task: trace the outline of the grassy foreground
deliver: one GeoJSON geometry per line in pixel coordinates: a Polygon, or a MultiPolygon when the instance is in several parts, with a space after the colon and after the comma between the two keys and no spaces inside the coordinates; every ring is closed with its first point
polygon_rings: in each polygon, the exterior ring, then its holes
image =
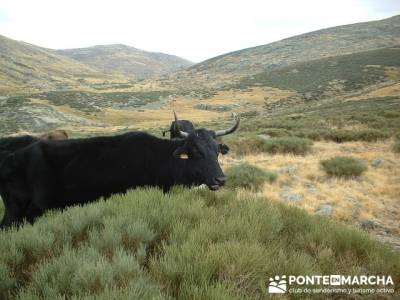
{"type": "Polygon", "coordinates": [[[383,245],[370,239],[366,234],[334,222],[326,218],[308,215],[305,211],[227,190],[214,193],[207,190],[177,188],[168,195],[156,189],[140,189],[83,207],[73,207],[61,212],[51,212],[39,219],[34,226],[26,225],[21,228],[0,232],[0,299],[172,299],[260,299],[268,297],[266,286],[269,276],[282,275],[318,275],[322,274],[365,275],[391,275],[395,283],[400,281],[400,256],[383,245]]]}

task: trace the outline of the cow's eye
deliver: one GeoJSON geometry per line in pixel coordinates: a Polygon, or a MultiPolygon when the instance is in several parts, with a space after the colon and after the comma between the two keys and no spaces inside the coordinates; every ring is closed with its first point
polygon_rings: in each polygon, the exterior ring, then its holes
{"type": "Polygon", "coordinates": [[[201,152],[196,149],[195,148],[191,150],[190,156],[194,158],[198,158],[202,157],[201,152]]]}

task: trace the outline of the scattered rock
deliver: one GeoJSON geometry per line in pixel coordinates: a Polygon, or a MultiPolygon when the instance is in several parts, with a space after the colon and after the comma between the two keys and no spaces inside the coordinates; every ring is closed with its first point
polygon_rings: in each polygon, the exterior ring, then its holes
{"type": "Polygon", "coordinates": [[[285,185],[282,187],[281,198],[286,201],[296,202],[300,201],[304,199],[304,197],[302,194],[294,193],[291,192],[291,188],[287,185],[285,185]]]}
{"type": "Polygon", "coordinates": [[[304,196],[300,194],[292,193],[294,194],[287,194],[283,195],[283,198],[287,201],[297,202],[303,200],[304,198],[304,196]]]}
{"type": "Polygon", "coordinates": [[[308,92],[304,93],[304,96],[305,100],[312,100],[314,97],[312,93],[313,92],[308,92]]]}
{"type": "Polygon", "coordinates": [[[222,112],[230,111],[235,108],[237,108],[237,106],[236,104],[224,105],[214,105],[201,103],[195,106],[196,109],[211,111],[222,112]]]}
{"type": "Polygon", "coordinates": [[[380,158],[375,158],[377,159],[374,159],[371,163],[372,166],[376,168],[381,166],[384,161],[384,160],[380,158]]]}
{"type": "Polygon", "coordinates": [[[304,117],[304,114],[296,113],[290,115],[289,116],[292,120],[296,120],[304,117]]]}
{"type": "Polygon", "coordinates": [[[361,224],[360,222],[362,228],[366,230],[372,230],[376,228],[377,227],[377,223],[373,220],[363,220],[362,222],[361,220],[361,224]]]}
{"type": "Polygon", "coordinates": [[[293,165],[289,165],[284,167],[283,167],[278,170],[278,173],[281,174],[286,174],[293,175],[295,172],[297,168],[297,167],[293,165]]]}
{"type": "Polygon", "coordinates": [[[377,239],[384,243],[388,244],[392,247],[398,251],[400,251],[400,237],[390,234],[381,235],[383,234],[377,234],[377,239]]]}
{"type": "Polygon", "coordinates": [[[271,138],[271,136],[266,134],[261,134],[257,135],[257,136],[264,140],[267,140],[271,138]]]}
{"type": "Polygon", "coordinates": [[[326,204],[324,204],[320,206],[315,212],[315,214],[320,215],[330,216],[332,214],[333,210],[333,209],[332,205],[326,204]]]}
{"type": "Polygon", "coordinates": [[[306,182],[305,184],[304,182],[304,186],[308,192],[313,193],[315,193],[317,190],[314,184],[310,182],[306,182]]]}

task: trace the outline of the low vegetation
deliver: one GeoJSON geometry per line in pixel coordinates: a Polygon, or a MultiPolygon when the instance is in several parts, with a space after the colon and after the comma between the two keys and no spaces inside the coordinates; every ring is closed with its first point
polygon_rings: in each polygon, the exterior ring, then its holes
{"type": "Polygon", "coordinates": [[[339,143],[355,141],[375,142],[377,141],[386,139],[390,137],[390,134],[386,131],[375,129],[348,130],[344,129],[328,129],[324,128],[318,129],[299,129],[293,128],[290,130],[283,128],[268,128],[261,131],[262,133],[272,137],[288,137],[292,136],[310,139],[316,141],[322,140],[331,141],[339,143]]]}
{"type": "Polygon", "coordinates": [[[262,136],[252,135],[239,138],[232,140],[230,144],[237,155],[244,155],[254,153],[259,153],[263,152],[273,154],[281,153],[286,154],[304,155],[308,153],[311,149],[312,141],[308,139],[296,137],[282,137],[270,138],[262,136]]]}
{"type": "Polygon", "coordinates": [[[342,143],[342,142],[359,141],[373,142],[387,139],[398,134],[398,128],[400,128],[400,102],[398,97],[384,97],[382,98],[372,98],[359,101],[351,101],[343,102],[335,100],[329,101],[322,104],[314,103],[308,103],[286,111],[268,116],[257,116],[247,120],[241,126],[241,133],[248,132],[252,134],[263,134],[272,137],[300,137],[315,140],[324,140],[342,143]],[[296,118],[291,117],[296,114],[296,118]]]}
{"type": "Polygon", "coordinates": [[[355,141],[376,142],[376,141],[389,138],[391,136],[386,132],[381,130],[373,129],[354,130],[332,129],[324,129],[320,130],[296,130],[293,134],[297,136],[302,137],[308,138],[314,140],[322,140],[333,141],[339,143],[355,141]]]}
{"type": "Polygon", "coordinates": [[[393,152],[398,153],[400,153],[400,141],[396,141],[398,142],[395,142],[392,148],[393,152]]]}
{"type": "Polygon", "coordinates": [[[393,152],[398,153],[400,153],[400,132],[397,132],[395,135],[395,142],[392,147],[393,152]]]}
{"type": "Polygon", "coordinates": [[[281,153],[288,153],[292,154],[301,155],[307,154],[310,150],[312,145],[312,141],[308,139],[296,137],[281,137],[268,139],[263,140],[262,148],[263,152],[267,152],[272,154],[281,153]]]}
{"type": "Polygon", "coordinates": [[[207,190],[192,190],[177,188],[167,195],[156,189],[139,189],[82,207],[72,207],[63,212],[51,212],[39,219],[34,226],[29,225],[0,232],[0,299],[9,299],[168,299],[259,299],[267,297],[266,287],[269,277],[279,274],[345,274],[354,275],[377,274],[390,274],[396,283],[400,278],[400,255],[357,230],[330,221],[326,218],[311,216],[302,210],[250,196],[237,196],[234,192],[227,190],[214,193],[207,190]]]}
{"type": "Polygon", "coordinates": [[[251,165],[247,163],[241,163],[228,168],[225,173],[227,177],[227,186],[231,188],[244,188],[252,190],[257,191],[261,190],[265,182],[274,183],[277,179],[277,174],[272,172],[268,172],[255,166],[251,165]]]}
{"type": "Polygon", "coordinates": [[[339,177],[345,177],[347,178],[359,176],[367,170],[367,165],[360,160],[350,157],[339,156],[330,159],[321,161],[321,165],[328,175],[339,177]]]}
{"type": "Polygon", "coordinates": [[[116,92],[98,93],[74,91],[55,91],[34,95],[34,96],[40,99],[46,100],[55,105],[66,105],[84,112],[92,113],[101,111],[104,108],[127,109],[132,109],[139,108],[147,104],[156,102],[170,95],[171,93],[167,91],[128,92],[116,92]]]}
{"type": "Polygon", "coordinates": [[[282,128],[267,128],[263,130],[262,129],[262,134],[265,134],[271,137],[283,137],[292,136],[292,132],[286,129],[282,128]]]}

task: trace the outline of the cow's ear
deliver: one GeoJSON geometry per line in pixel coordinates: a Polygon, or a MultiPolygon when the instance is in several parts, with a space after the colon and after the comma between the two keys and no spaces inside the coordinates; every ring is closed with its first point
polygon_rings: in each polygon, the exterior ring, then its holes
{"type": "Polygon", "coordinates": [[[185,160],[189,159],[188,153],[187,152],[185,148],[183,147],[179,147],[174,151],[173,155],[176,159],[180,159],[185,160]]]}
{"type": "Polygon", "coordinates": [[[15,171],[17,166],[16,159],[15,155],[13,153],[9,153],[5,154],[6,153],[0,153],[5,156],[2,157],[4,158],[0,157],[0,177],[4,178],[10,176],[15,171]]]}
{"type": "Polygon", "coordinates": [[[219,149],[220,153],[224,155],[227,154],[228,154],[228,153],[230,149],[226,144],[221,144],[223,143],[219,144],[219,149]]]}

